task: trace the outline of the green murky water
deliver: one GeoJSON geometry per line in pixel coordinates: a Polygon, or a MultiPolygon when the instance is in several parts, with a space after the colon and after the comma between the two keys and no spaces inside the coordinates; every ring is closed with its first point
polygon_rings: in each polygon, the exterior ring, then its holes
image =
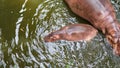
{"type": "MultiPolygon", "coordinates": [[[[82,22],[87,22],[83,20],[82,20],[77,16],[71,12],[64,2],[61,0],[12,0],[0,0],[0,68],[120,68],[120,57],[113,55],[112,50],[110,46],[106,41],[106,39],[101,35],[103,34],[98,34],[92,41],[88,42],[81,41],[81,42],[60,41],[59,41],[52,43],[45,43],[43,39],[47,34],[64,26],[68,24],[82,22]]],[[[117,15],[118,19],[120,19],[119,14],[120,16],[119,5],[119,0],[114,0],[116,1],[112,1],[112,2],[115,7],[117,11],[117,15]]]]}

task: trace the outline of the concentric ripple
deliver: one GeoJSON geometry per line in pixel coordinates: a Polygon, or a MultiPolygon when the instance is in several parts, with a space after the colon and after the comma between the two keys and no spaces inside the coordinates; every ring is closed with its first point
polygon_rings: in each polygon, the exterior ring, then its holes
{"type": "MultiPolygon", "coordinates": [[[[0,68],[119,68],[120,66],[120,58],[112,54],[112,49],[106,40],[104,36],[100,33],[93,39],[89,42],[84,41],[76,42],[62,40],[51,43],[45,43],[43,39],[43,38],[51,32],[55,30],[57,30],[66,25],[74,23],[80,23],[87,22],[77,16],[73,13],[71,11],[64,2],[63,0],[19,0],[21,1],[13,0],[1,0],[0,3],[0,68]]],[[[117,1],[112,1],[113,5],[117,8],[116,9],[118,16],[118,20],[119,18],[119,1],[115,0],[117,1]]]]}

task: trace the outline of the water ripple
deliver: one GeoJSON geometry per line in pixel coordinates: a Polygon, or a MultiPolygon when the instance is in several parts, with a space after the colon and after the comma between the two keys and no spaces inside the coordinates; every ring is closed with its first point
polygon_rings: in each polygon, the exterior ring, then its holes
{"type": "MultiPolygon", "coordinates": [[[[75,15],[69,10],[67,6],[63,1],[64,0],[22,0],[17,3],[17,2],[12,1],[14,2],[9,3],[10,7],[8,6],[7,5],[7,1],[3,1],[6,5],[2,5],[2,7],[6,6],[3,9],[7,8],[3,13],[2,17],[0,16],[4,21],[1,22],[8,22],[7,24],[5,23],[0,23],[0,68],[99,68],[103,67],[108,68],[118,68],[120,67],[119,62],[120,62],[120,58],[113,55],[112,50],[112,49],[106,40],[100,32],[94,39],[93,39],[89,42],[82,41],[76,42],[62,40],[51,43],[46,43],[43,38],[51,32],[55,30],[57,30],[64,26],[69,24],[82,22],[85,21],[81,19],[75,15]],[[9,16],[8,21],[4,19],[4,18],[8,17],[9,16]],[[17,6],[16,7],[16,3],[19,5],[17,6]],[[8,23],[11,22],[13,23],[8,23]],[[9,36],[4,36],[7,35],[9,36]]],[[[117,1],[116,5],[119,2],[117,1]]],[[[4,3],[2,2],[0,2],[0,3],[4,3]]],[[[112,3],[115,4],[115,2],[112,3]]],[[[118,7],[117,10],[119,10],[118,7]]]]}

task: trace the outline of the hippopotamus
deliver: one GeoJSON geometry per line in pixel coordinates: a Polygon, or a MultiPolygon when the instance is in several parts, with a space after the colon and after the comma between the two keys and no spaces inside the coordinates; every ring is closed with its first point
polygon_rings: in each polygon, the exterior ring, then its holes
{"type": "Polygon", "coordinates": [[[67,26],[66,26],[56,31],[51,33],[47,36],[44,38],[45,42],[53,42],[59,40],[75,41],[86,40],[84,41],[89,41],[94,37],[96,36],[97,32],[97,30],[90,25],[84,24],[72,24],[67,26]]]}
{"type": "MultiPolygon", "coordinates": [[[[77,15],[85,19],[90,22],[92,26],[96,29],[101,31],[105,36],[109,42],[113,49],[113,51],[115,54],[120,56],[120,26],[116,17],[116,14],[114,8],[111,3],[110,0],[64,0],[68,6],[71,10],[72,11],[77,15]]],[[[65,35],[65,36],[61,37],[60,34],[61,36],[61,32],[64,32],[64,29],[66,32],[66,28],[63,27],[62,31],[57,33],[56,32],[50,33],[52,34],[46,37],[50,37],[44,40],[46,40],[52,38],[54,35],[54,39],[56,34],[57,35],[59,35],[55,37],[58,38],[60,39],[61,38],[66,40],[65,38],[67,37],[71,37],[68,35],[66,36],[66,34],[62,34],[65,35]],[[66,37],[64,38],[62,37],[66,37]]],[[[69,31],[70,33],[79,32],[76,34],[78,35],[76,36],[82,35],[84,34],[80,34],[79,28],[75,28],[76,27],[80,27],[82,28],[81,26],[83,26],[83,28],[88,28],[88,27],[82,25],[78,26],[77,25],[73,25],[74,28],[72,28],[71,29],[71,31],[69,31]],[[73,31],[72,30],[73,29],[73,31]]],[[[90,38],[93,38],[95,36],[96,33],[93,29],[93,32],[95,32],[95,34],[92,33],[91,35],[90,35],[86,33],[86,37],[87,35],[91,36],[92,34],[94,35],[94,36],[90,38]]],[[[77,39],[73,37],[76,37],[75,35],[72,35],[73,40],[72,38],[72,42],[73,41],[77,39]]],[[[71,39],[71,38],[68,38],[66,39],[68,40],[71,39]]],[[[67,26],[68,28],[70,27],[72,27],[71,26],[67,26]]],[[[87,40],[83,38],[83,39],[80,40],[87,40]]],[[[77,40],[79,40],[78,38],[77,40]]],[[[85,35],[85,32],[84,33],[85,35]]]]}

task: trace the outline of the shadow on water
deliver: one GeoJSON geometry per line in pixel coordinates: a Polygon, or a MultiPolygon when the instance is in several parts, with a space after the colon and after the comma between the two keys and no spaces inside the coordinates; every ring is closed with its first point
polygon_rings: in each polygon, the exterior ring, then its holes
{"type": "MultiPolygon", "coordinates": [[[[18,1],[14,0],[13,1],[7,0],[1,0],[0,3],[0,68],[59,68],[75,68],[102,68],[119,68],[120,58],[114,55],[113,55],[111,47],[101,33],[100,33],[93,39],[89,42],[82,41],[78,42],[73,42],[61,40],[62,41],[58,41],[51,43],[45,43],[43,39],[47,34],[64,26],[68,24],[76,23],[81,22],[87,22],[79,18],[70,11],[66,5],[62,0],[22,0],[18,1]]],[[[113,5],[115,5],[117,11],[118,9],[119,10],[118,5],[119,1],[112,1],[113,5]]],[[[118,10],[116,14],[119,14],[118,10]]],[[[119,17],[119,15],[118,15],[118,19],[119,17]]]]}

